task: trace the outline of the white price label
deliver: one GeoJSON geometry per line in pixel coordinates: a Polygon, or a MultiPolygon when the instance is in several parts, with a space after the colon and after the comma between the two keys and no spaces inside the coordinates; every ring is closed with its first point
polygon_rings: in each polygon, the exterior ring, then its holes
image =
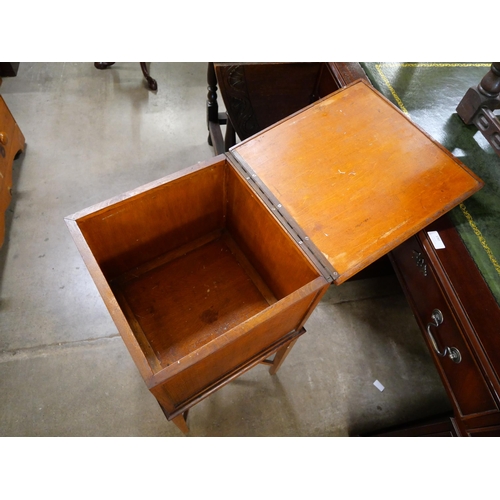
{"type": "Polygon", "coordinates": [[[438,232],[436,231],[429,231],[428,234],[435,249],[443,249],[446,247],[445,246],[438,232]]]}

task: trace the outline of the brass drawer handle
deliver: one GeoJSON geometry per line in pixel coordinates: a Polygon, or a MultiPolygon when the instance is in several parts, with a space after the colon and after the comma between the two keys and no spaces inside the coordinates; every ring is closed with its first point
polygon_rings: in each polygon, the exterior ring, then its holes
{"type": "Polygon", "coordinates": [[[6,146],[8,142],[8,139],[6,134],[2,132],[0,132],[0,144],[6,146]]]}
{"type": "Polygon", "coordinates": [[[456,363],[460,363],[462,359],[460,352],[457,348],[453,347],[445,347],[443,351],[441,351],[431,331],[431,327],[437,327],[444,322],[444,318],[442,312],[438,309],[434,309],[431,316],[432,322],[427,324],[427,332],[430,340],[437,355],[443,357],[448,356],[452,361],[456,363]]]}

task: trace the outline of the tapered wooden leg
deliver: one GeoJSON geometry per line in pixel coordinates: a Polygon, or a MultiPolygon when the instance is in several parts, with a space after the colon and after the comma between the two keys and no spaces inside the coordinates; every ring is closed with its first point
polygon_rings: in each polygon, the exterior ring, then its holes
{"type": "Polygon", "coordinates": [[[295,339],[281,347],[276,353],[271,367],[269,371],[271,375],[275,375],[278,370],[290,352],[292,348],[298,339],[299,338],[295,338],[295,339]]]}
{"type": "Polygon", "coordinates": [[[184,434],[188,434],[189,432],[189,428],[187,424],[187,419],[188,411],[187,411],[182,414],[172,419],[172,421],[184,434]]]}

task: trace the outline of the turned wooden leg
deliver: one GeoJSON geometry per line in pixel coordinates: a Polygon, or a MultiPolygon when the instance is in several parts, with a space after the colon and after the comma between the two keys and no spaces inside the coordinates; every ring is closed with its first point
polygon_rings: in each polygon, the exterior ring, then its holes
{"type": "Polygon", "coordinates": [[[102,70],[106,69],[115,64],[115,62],[94,62],[95,69],[96,68],[102,70]]]}
{"type": "Polygon", "coordinates": [[[156,91],[158,87],[157,84],[156,80],[153,79],[150,75],[147,66],[145,62],[140,62],[141,69],[146,80],[147,80],[149,88],[154,91],[156,91]]]}
{"type": "Polygon", "coordinates": [[[269,371],[271,375],[276,374],[282,364],[290,352],[295,343],[297,342],[298,338],[295,339],[281,347],[276,353],[273,361],[269,371]]]}
{"type": "Polygon", "coordinates": [[[189,428],[187,424],[187,419],[188,411],[187,411],[182,414],[172,419],[172,421],[184,434],[188,434],[189,432],[189,428]]]}
{"type": "Polygon", "coordinates": [[[500,121],[493,111],[500,108],[500,62],[493,62],[488,72],[477,86],[469,88],[456,110],[461,119],[468,125],[472,124],[477,127],[488,141],[498,155],[500,156],[500,121]]]}
{"type": "Polygon", "coordinates": [[[206,111],[207,127],[209,132],[208,137],[208,144],[214,148],[214,154],[217,155],[224,153],[226,150],[224,140],[221,129],[221,125],[226,123],[226,119],[224,114],[218,112],[217,91],[217,80],[214,65],[213,63],[208,63],[207,72],[207,89],[208,89],[206,105],[206,111]]]}

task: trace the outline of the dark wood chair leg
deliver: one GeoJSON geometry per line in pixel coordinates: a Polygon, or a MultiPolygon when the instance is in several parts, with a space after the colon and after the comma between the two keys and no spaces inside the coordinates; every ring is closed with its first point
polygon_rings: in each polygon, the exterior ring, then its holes
{"type": "Polygon", "coordinates": [[[500,62],[493,62],[488,72],[477,86],[469,88],[456,110],[461,119],[468,125],[472,124],[476,126],[483,135],[488,141],[498,155],[500,156],[500,121],[493,111],[500,108],[500,62]]]}
{"type": "Polygon", "coordinates": [[[227,118],[226,126],[225,143],[225,151],[229,151],[230,148],[236,144],[236,133],[234,128],[229,118],[227,118]]]}
{"type": "Polygon", "coordinates": [[[206,109],[207,117],[206,115],[208,134],[208,144],[214,148],[215,156],[225,152],[225,147],[220,126],[221,124],[218,110],[217,91],[217,81],[213,62],[209,62],[207,69],[207,96],[206,109]]]}
{"type": "Polygon", "coordinates": [[[154,91],[156,91],[158,87],[157,84],[156,80],[155,80],[150,76],[149,71],[145,62],[140,62],[141,69],[146,80],[147,80],[149,88],[154,91]]]}
{"type": "MultiPolygon", "coordinates": [[[[147,80],[148,86],[151,90],[156,91],[158,87],[156,81],[150,76],[149,71],[145,62],[140,62],[141,69],[146,80],[147,80]]],[[[94,62],[94,67],[98,69],[103,70],[108,68],[115,64],[115,62],[94,62]]]]}
{"type": "Polygon", "coordinates": [[[106,69],[115,64],[115,62],[94,62],[94,67],[98,69],[102,70],[106,69]]]}

